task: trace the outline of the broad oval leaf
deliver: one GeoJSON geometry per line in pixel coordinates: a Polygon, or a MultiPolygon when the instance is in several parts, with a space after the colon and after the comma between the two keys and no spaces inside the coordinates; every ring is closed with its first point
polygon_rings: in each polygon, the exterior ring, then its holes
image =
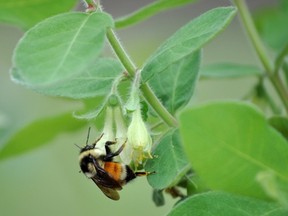
{"type": "Polygon", "coordinates": [[[200,63],[201,58],[201,54],[199,51],[189,55],[170,65],[165,70],[160,73],[155,74],[154,78],[149,80],[150,85],[157,96],[163,103],[163,104],[171,113],[175,113],[178,109],[184,106],[189,102],[194,91],[195,85],[198,78],[198,74],[200,63]]]}
{"type": "Polygon", "coordinates": [[[0,21],[15,24],[26,29],[31,27],[42,20],[46,18],[60,13],[67,12],[75,6],[78,1],[76,0],[61,0],[63,1],[55,0],[44,1],[42,0],[11,0],[7,1],[3,0],[0,3],[0,21]]]}
{"type": "MultiPolygon", "coordinates": [[[[77,118],[78,119],[87,120],[96,119],[97,117],[97,121],[95,123],[101,122],[101,120],[99,120],[101,114],[104,110],[107,105],[107,104],[109,101],[109,97],[105,97],[105,99],[102,95],[102,97],[95,97],[88,99],[83,100],[84,106],[85,107],[81,110],[77,111],[73,113],[73,117],[77,118]]],[[[98,125],[95,126],[98,127],[98,125]]]]}
{"type": "MultiPolygon", "coordinates": [[[[75,75],[58,81],[50,84],[36,85],[25,85],[28,87],[33,89],[38,92],[46,95],[55,96],[60,96],[72,98],[76,99],[80,99],[99,96],[105,96],[111,91],[111,87],[114,80],[124,69],[118,60],[105,58],[98,58],[90,67],[75,75]]],[[[14,76],[15,79],[15,73],[14,76]]]]}
{"type": "Polygon", "coordinates": [[[287,185],[282,190],[288,191],[288,144],[284,137],[271,127],[261,113],[253,107],[243,103],[231,102],[217,102],[193,108],[184,112],[180,116],[180,130],[186,151],[194,169],[207,185],[210,189],[222,190],[245,195],[266,199],[271,198],[257,180],[257,176],[261,173],[267,171],[272,172],[280,186],[287,185]]]}
{"type": "Polygon", "coordinates": [[[171,65],[190,54],[200,49],[208,42],[227,26],[235,14],[237,10],[233,7],[225,7],[213,9],[207,12],[185,25],[161,45],[151,57],[147,61],[144,66],[142,72],[142,77],[143,81],[147,81],[152,78],[155,74],[160,73],[171,65]]]}
{"type": "Polygon", "coordinates": [[[148,181],[151,186],[155,189],[163,189],[176,184],[191,167],[187,159],[183,150],[179,135],[179,130],[174,130],[167,133],[160,141],[153,152],[154,157],[152,160],[148,160],[145,166],[145,170],[153,172],[155,171],[156,173],[148,176],[148,181]]]}
{"type": "Polygon", "coordinates": [[[26,153],[30,151],[48,144],[51,140],[61,133],[66,132],[71,132],[77,130],[87,124],[82,121],[77,120],[72,117],[71,113],[66,113],[57,116],[40,119],[35,121],[31,123],[14,134],[0,150],[0,160],[6,159],[15,156],[26,153]]]}
{"type": "Polygon", "coordinates": [[[273,211],[279,210],[279,207],[275,204],[255,199],[250,197],[238,196],[227,193],[221,192],[208,192],[206,193],[199,194],[190,197],[181,202],[172,209],[168,216],[196,216],[194,215],[201,216],[213,215],[218,216],[261,216],[267,215],[273,211]]]}
{"type": "Polygon", "coordinates": [[[134,12],[133,13],[123,17],[118,18],[115,22],[115,26],[118,28],[121,28],[129,26],[140,22],[162,11],[182,6],[196,1],[197,0],[157,0],[147,5],[134,12]]]}
{"type": "Polygon", "coordinates": [[[97,107],[99,108],[95,109],[95,108],[91,111],[92,110],[88,111],[85,111],[81,113],[79,112],[75,112],[73,113],[73,117],[77,118],[78,119],[83,119],[81,120],[85,119],[86,120],[95,119],[101,114],[105,107],[106,103],[106,101],[104,102],[97,107]]]}
{"type": "Polygon", "coordinates": [[[112,17],[104,13],[93,13],[89,14],[77,12],[63,14],[49,18],[38,24],[29,30],[19,42],[14,52],[12,74],[13,78],[17,81],[32,86],[43,85],[47,85],[72,76],[81,72],[90,67],[91,62],[96,59],[103,47],[105,39],[106,28],[113,25],[112,17]]]}
{"type": "Polygon", "coordinates": [[[235,78],[247,76],[258,76],[262,74],[263,74],[260,68],[257,67],[252,65],[243,65],[231,63],[223,63],[219,64],[214,64],[203,66],[200,70],[200,74],[201,78],[235,78]]]}

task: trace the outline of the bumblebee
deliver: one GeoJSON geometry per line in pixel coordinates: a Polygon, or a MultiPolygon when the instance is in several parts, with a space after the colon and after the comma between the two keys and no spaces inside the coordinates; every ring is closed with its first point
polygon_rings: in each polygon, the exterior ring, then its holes
{"type": "Polygon", "coordinates": [[[82,148],[80,146],[79,162],[81,170],[88,178],[93,180],[93,181],[107,197],[113,200],[119,200],[120,198],[118,191],[122,189],[125,184],[139,176],[146,176],[152,173],[148,172],[134,172],[128,165],[118,162],[114,162],[113,159],[114,157],[119,155],[124,148],[126,142],[116,151],[112,153],[110,146],[117,142],[111,141],[107,141],[105,144],[105,152],[101,149],[96,146],[97,142],[102,138],[103,134],[96,141],[90,145],[88,145],[89,131],[87,136],[86,146],[82,148]]]}

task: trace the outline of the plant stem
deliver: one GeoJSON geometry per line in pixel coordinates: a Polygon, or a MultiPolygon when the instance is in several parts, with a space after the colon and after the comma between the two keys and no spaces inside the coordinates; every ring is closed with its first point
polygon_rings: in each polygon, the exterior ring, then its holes
{"type": "Polygon", "coordinates": [[[235,4],[239,11],[240,17],[245,28],[258,56],[265,70],[265,71],[279,96],[286,110],[287,113],[288,111],[288,93],[281,79],[278,74],[279,73],[274,73],[273,67],[269,57],[262,42],[253,22],[251,15],[249,12],[247,5],[245,0],[234,0],[234,4],[235,4]]]}
{"type": "Polygon", "coordinates": [[[106,34],[111,46],[114,51],[116,55],[119,59],[131,77],[134,77],[137,69],[128,55],[125,51],[114,32],[111,28],[109,28],[106,34]]]}
{"type": "Polygon", "coordinates": [[[286,56],[288,52],[288,43],[287,43],[280,53],[278,55],[275,61],[275,66],[274,73],[279,73],[280,69],[284,62],[286,56]]]}
{"type": "Polygon", "coordinates": [[[262,98],[264,98],[270,107],[274,114],[279,115],[281,112],[278,106],[277,106],[272,98],[267,91],[264,86],[264,77],[260,77],[259,82],[256,87],[256,91],[257,97],[262,98]]]}
{"type": "MultiPolygon", "coordinates": [[[[162,104],[153,92],[150,87],[147,83],[143,83],[140,88],[142,92],[143,95],[149,104],[168,126],[173,127],[177,127],[177,124],[178,125],[176,120],[168,111],[162,104]]],[[[120,61],[131,77],[134,77],[136,72],[137,68],[132,61],[124,49],[114,32],[110,27],[107,31],[107,37],[113,50],[120,61]]]]}
{"type": "Polygon", "coordinates": [[[266,92],[265,93],[264,97],[265,99],[268,103],[272,111],[275,115],[280,115],[281,111],[279,108],[274,102],[270,95],[266,92]]]}

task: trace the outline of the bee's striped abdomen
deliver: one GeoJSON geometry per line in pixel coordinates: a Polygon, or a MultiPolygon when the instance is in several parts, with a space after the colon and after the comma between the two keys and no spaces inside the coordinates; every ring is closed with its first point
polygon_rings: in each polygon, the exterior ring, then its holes
{"type": "Polygon", "coordinates": [[[123,168],[121,164],[120,163],[110,162],[105,162],[104,167],[105,171],[107,171],[111,177],[117,181],[119,181],[124,180],[120,177],[122,177],[123,168]]]}

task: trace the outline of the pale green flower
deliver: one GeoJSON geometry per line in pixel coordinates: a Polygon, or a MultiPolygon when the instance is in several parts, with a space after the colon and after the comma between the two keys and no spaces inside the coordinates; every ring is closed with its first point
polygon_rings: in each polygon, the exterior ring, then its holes
{"type": "Polygon", "coordinates": [[[141,113],[140,107],[138,107],[132,114],[132,119],[127,131],[128,145],[126,145],[123,151],[123,155],[124,154],[126,158],[130,153],[130,162],[132,159],[136,166],[143,163],[143,160],[147,158],[152,158],[151,154],[152,140],[150,135],[142,118],[141,113]]]}

